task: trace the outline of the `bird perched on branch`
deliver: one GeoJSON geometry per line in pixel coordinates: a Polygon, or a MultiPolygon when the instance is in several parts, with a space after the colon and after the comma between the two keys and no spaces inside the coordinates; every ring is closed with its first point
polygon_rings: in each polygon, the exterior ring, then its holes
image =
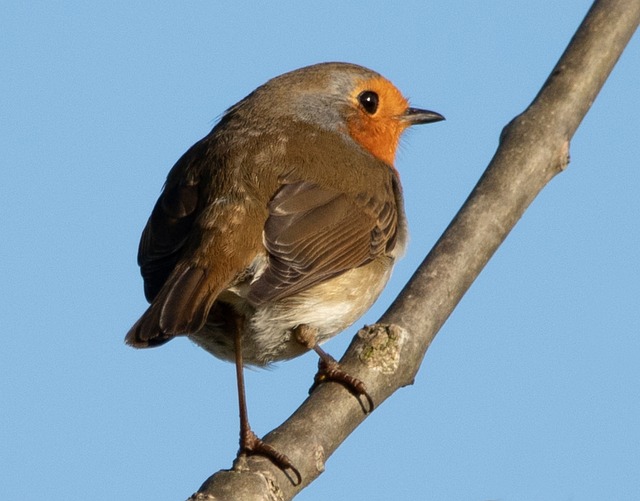
{"type": "Polygon", "coordinates": [[[156,347],[178,336],[186,336],[215,356],[236,363],[241,423],[240,454],[264,454],[285,470],[290,468],[300,483],[301,476],[286,455],[260,440],[249,427],[244,394],[243,364],[260,366],[291,358],[313,349],[322,357],[317,381],[336,379],[370,400],[363,383],[343,372],[335,361],[318,346],[352,324],[373,304],[387,282],[396,259],[402,254],[407,236],[400,181],[393,162],[400,137],[406,127],[443,120],[441,114],[412,107],[391,82],[367,68],[347,63],[322,63],[293,71],[271,79],[229,109],[209,134],[190,148],[170,170],[163,190],[142,233],[138,255],[146,298],[151,304],[126,335],[126,342],[136,348],[156,347]]]}

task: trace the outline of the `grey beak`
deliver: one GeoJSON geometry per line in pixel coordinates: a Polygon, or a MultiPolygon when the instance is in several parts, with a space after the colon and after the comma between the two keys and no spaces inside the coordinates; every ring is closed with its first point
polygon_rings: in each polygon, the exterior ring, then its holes
{"type": "Polygon", "coordinates": [[[432,123],[440,121],[445,120],[444,116],[436,112],[417,108],[408,108],[402,117],[403,120],[407,121],[410,125],[414,125],[432,123]]]}

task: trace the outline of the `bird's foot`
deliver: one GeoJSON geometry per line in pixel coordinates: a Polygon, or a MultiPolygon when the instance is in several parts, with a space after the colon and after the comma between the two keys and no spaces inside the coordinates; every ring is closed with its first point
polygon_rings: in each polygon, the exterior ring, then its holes
{"type": "Polygon", "coordinates": [[[339,363],[330,355],[320,347],[317,341],[317,330],[305,324],[301,324],[294,329],[293,333],[297,341],[307,348],[312,349],[317,353],[320,358],[318,365],[319,370],[315,376],[313,384],[308,393],[313,392],[319,385],[325,382],[332,381],[341,384],[348,390],[357,397],[361,404],[365,414],[372,412],[375,406],[373,400],[367,391],[364,382],[350,375],[342,369],[339,363]],[[366,401],[366,406],[360,399],[361,395],[366,401]]]}
{"type": "Polygon", "coordinates": [[[245,432],[243,432],[241,437],[239,455],[259,455],[267,457],[271,461],[288,476],[294,485],[300,485],[302,478],[300,472],[292,463],[288,457],[271,446],[255,435],[255,434],[250,428],[245,432]],[[293,474],[293,478],[289,473],[293,474]]]}
{"type": "Polygon", "coordinates": [[[330,381],[336,382],[341,384],[348,390],[357,397],[364,397],[367,403],[367,407],[361,402],[365,414],[372,412],[375,406],[372,397],[368,394],[364,382],[357,378],[352,376],[343,370],[338,362],[324,351],[318,363],[318,371],[314,378],[314,382],[308,393],[310,393],[319,385],[325,382],[330,381]]]}

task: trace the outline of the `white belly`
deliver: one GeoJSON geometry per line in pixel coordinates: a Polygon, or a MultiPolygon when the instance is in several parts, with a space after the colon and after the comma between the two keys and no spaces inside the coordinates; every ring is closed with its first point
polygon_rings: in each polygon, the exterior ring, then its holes
{"type": "MultiPolygon", "coordinates": [[[[308,350],[293,338],[292,330],[299,325],[305,324],[317,330],[317,342],[322,343],[350,326],[368,310],[378,297],[388,280],[391,272],[391,258],[385,258],[385,261],[375,261],[364,266],[350,270],[326,282],[321,283],[303,292],[276,302],[263,305],[255,309],[238,296],[231,303],[244,314],[243,351],[243,359],[246,364],[263,366],[276,361],[297,357],[308,350]],[[377,280],[371,280],[372,274],[377,280]]],[[[199,333],[188,336],[195,342],[218,358],[234,361],[233,332],[208,323],[199,333]]]]}

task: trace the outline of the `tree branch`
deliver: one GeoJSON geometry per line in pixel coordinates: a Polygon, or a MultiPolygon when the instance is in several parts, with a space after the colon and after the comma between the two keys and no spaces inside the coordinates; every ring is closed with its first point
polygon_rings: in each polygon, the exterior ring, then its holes
{"type": "MultiPolygon", "coordinates": [[[[546,184],[569,163],[569,142],[640,22],[640,0],[596,0],[556,66],[531,105],[504,128],[498,149],[487,169],[454,219],[398,297],[376,325],[362,329],[354,339],[341,362],[347,371],[365,382],[377,406],[399,388],[412,383],[430,343],[464,294],[529,205],[546,184]]],[[[219,472],[211,476],[191,499],[283,500],[292,498],[323,471],[325,461],[343,441],[366,417],[359,402],[340,385],[329,383],[320,386],[286,422],[265,437],[265,441],[288,455],[301,472],[304,482],[297,486],[266,458],[254,456],[237,460],[234,470],[219,472]]]]}

